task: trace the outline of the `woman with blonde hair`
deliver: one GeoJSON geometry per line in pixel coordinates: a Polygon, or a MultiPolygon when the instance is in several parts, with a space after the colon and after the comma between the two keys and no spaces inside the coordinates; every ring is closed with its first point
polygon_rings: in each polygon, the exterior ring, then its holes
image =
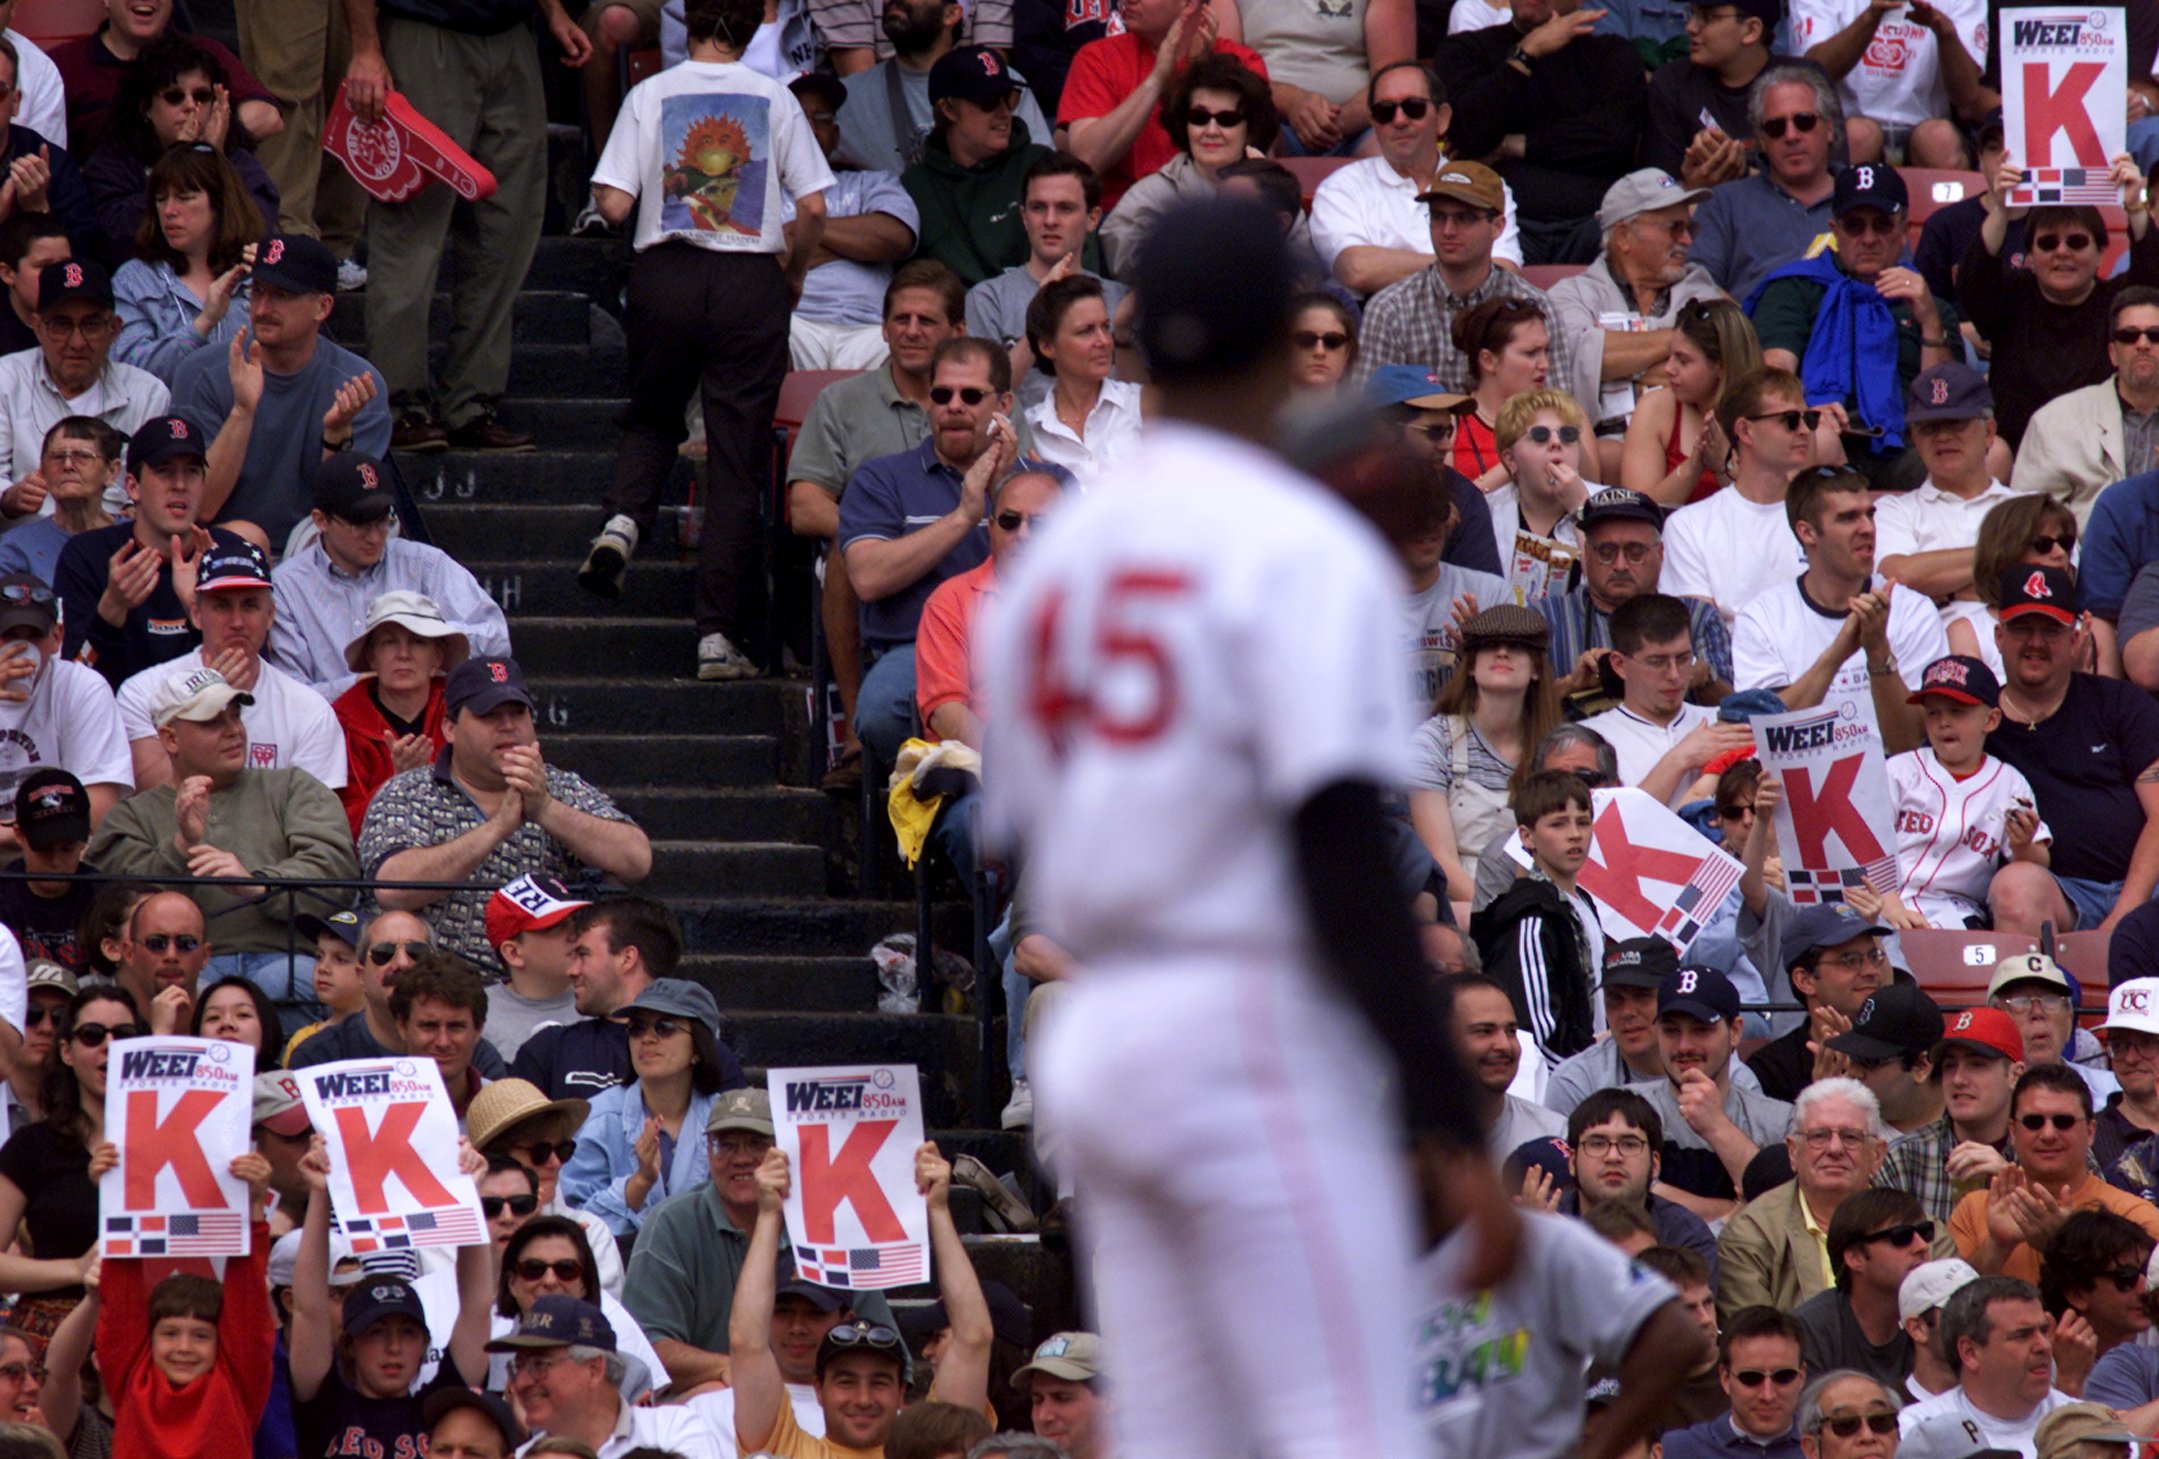
{"type": "Polygon", "coordinates": [[[1572,396],[1556,389],[1525,390],[1507,401],[1497,416],[1495,442],[1504,477],[1487,495],[1501,572],[1514,590],[1517,602],[1526,605],[1568,588],[1571,572],[1584,547],[1575,516],[1599,484],[1584,477],[1585,453],[1593,449],[1584,412],[1572,396]]]}
{"type": "Polygon", "coordinates": [[[1668,359],[1666,385],[1642,396],[1628,424],[1618,483],[1648,495],[1664,506],[1677,507],[1706,497],[1730,481],[1730,443],[1717,422],[1716,409],[1729,385],[1763,363],[1761,349],[1750,319],[1729,299],[1695,300],[1681,309],[1674,326],[1668,359]]]}

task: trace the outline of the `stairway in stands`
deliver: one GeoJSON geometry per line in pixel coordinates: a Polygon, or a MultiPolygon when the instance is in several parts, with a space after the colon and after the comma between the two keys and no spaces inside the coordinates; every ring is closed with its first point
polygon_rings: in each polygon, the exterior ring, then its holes
{"type": "MultiPolygon", "coordinates": [[[[869,950],[882,936],[914,927],[913,904],[858,900],[835,849],[852,840],[851,805],[823,796],[811,781],[807,682],[798,676],[720,685],[695,681],[691,565],[680,559],[677,512],[663,508],[660,530],[632,564],[621,600],[604,604],[579,590],[574,574],[596,524],[596,503],[610,468],[623,371],[623,332],[614,313],[628,254],[613,242],[546,238],[518,301],[512,379],[503,419],[538,438],[538,452],[524,456],[406,455],[397,460],[435,542],[465,562],[508,613],[515,651],[538,703],[539,734],[549,762],[577,771],[612,795],[652,836],[656,869],[641,889],[668,901],[682,921],[691,953],[687,971],[713,991],[726,1019],[725,1035],[758,1080],[764,1067],[885,1061],[919,1066],[932,1133],[949,1155],[971,1151],[997,1172],[1020,1170],[1026,1155],[1018,1138],[971,1126],[977,1035],[972,1018],[880,1014],[869,950]]],[[[1008,1281],[1057,1325],[1069,1323],[1030,1238],[973,1237],[981,1271],[1008,1281]]],[[[341,296],[330,333],[362,349],[362,300],[341,296]]],[[[432,329],[438,361],[447,325],[446,298],[437,296],[432,329]]],[[[686,501],[690,467],[679,464],[669,502],[686,501]]]]}

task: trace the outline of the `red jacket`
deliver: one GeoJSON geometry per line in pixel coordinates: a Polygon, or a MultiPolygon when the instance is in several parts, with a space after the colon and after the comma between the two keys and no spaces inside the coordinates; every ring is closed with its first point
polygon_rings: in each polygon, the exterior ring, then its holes
{"type": "Polygon", "coordinates": [[[266,1223],[253,1225],[249,1255],[227,1259],[216,1363],[207,1375],[178,1389],[150,1362],[149,1263],[138,1259],[109,1258],[102,1266],[100,1311],[95,1341],[98,1364],[115,1391],[114,1459],[203,1459],[232,1454],[259,1425],[271,1392],[276,1330],[268,1295],[267,1272],[270,1239],[266,1223]]]}
{"type": "MultiPolygon", "coordinates": [[[[345,735],[348,750],[348,781],[338,793],[357,839],[368,805],[377,790],[396,773],[391,754],[393,732],[370,694],[371,680],[364,677],[333,702],[333,712],[345,735]]],[[[444,720],[444,678],[438,675],[432,682],[423,719],[424,730],[434,751],[438,753],[448,744],[444,720]]]]}

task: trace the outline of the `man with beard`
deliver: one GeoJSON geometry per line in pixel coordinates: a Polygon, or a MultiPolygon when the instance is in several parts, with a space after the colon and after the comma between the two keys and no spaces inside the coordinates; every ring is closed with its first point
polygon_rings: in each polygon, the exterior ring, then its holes
{"type": "Polygon", "coordinates": [[[1477,973],[1460,973],[1435,980],[1441,1006],[1446,1009],[1458,1054],[1472,1075],[1478,1116],[1487,1133],[1488,1147],[1496,1158],[1503,1158],[1528,1140],[1561,1134],[1564,1123],[1548,1109],[1507,1092],[1520,1066],[1521,1050],[1515,1008],[1504,987],[1477,973]]]}
{"type": "Polygon", "coordinates": [[[1793,1107],[1736,1082],[1731,1073],[1740,1039],[1740,996],[1728,977],[1711,967],[1688,965],[1673,971],[1658,988],[1657,1034],[1663,1077],[1629,1086],[1654,1108],[1666,1131],[1662,1159],[1666,1194],[1708,1222],[1728,1216],[1735,1210],[1743,1173],[1762,1147],[1784,1137],[1792,1123],[1793,1107]]]}
{"type": "Polygon", "coordinates": [[[2017,450],[2011,485],[2017,491],[2048,492],[2070,507],[2082,522],[2103,488],[2159,466],[2159,289],[2132,284],[2114,295],[2107,316],[2107,357],[2114,374],[2097,382],[2053,397],[2032,415],[2017,450]]]}
{"type": "Polygon", "coordinates": [[[2159,710],[2149,694],[2127,683],[2071,670],[2079,649],[2074,579],[2056,567],[2016,566],[2004,572],[1996,636],[2007,675],[2000,694],[2001,725],[1986,737],[1986,750],[2025,775],[2048,822],[2080,830],[2054,845],[2050,866],[2010,865],[1998,872],[1988,892],[1998,920],[2008,914],[2020,926],[2051,918],[2057,929],[2097,928],[2107,932],[2131,910],[2149,901],[2159,880],[2159,710]]]}
{"type": "Polygon", "coordinates": [[[1585,1217],[1605,1205],[1622,1202],[1641,1208],[1656,1228],[1658,1245],[1696,1253],[1707,1264],[1709,1285],[1715,1284],[1717,1245],[1706,1223],[1686,1207],[1658,1193],[1663,1137],[1663,1123],[1645,1100],[1627,1089],[1599,1088],[1574,1108],[1565,1125],[1569,1165],[1576,1187],[1560,1196],[1555,1207],[1560,1214],[1585,1217]]]}
{"type": "MultiPolygon", "coordinates": [[[[933,65],[956,46],[968,9],[957,0],[885,0],[880,17],[883,33],[892,43],[895,55],[842,79],[847,98],[839,113],[839,147],[835,156],[849,166],[899,174],[918,160],[934,119],[928,81],[933,65]]],[[[1012,113],[1035,142],[1048,142],[1052,130],[1024,78],[1015,69],[1008,76],[1020,89],[1012,113]]]]}

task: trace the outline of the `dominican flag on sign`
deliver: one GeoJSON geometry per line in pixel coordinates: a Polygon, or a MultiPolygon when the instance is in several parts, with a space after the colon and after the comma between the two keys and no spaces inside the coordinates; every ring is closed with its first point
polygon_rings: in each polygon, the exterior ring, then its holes
{"type": "Polygon", "coordinates": [[[835,1288],[880,1288],[917,1283],[926,1279],[921,1249],[911,1243],[890,1246],[843,1249],[827,1248],[797,1248],[794,1254],[799,1274],[804,1280],[835,1288]]]}
{"type": "Polygon", "coordinates": [[[2032,202],[2043,204],[2106,206],[2120,202],[2120,189],[2113,184],[2108,171],[2096,169],[2034,168],[2026,171],[2025,186],[2031,190],[2032,202]]]}

